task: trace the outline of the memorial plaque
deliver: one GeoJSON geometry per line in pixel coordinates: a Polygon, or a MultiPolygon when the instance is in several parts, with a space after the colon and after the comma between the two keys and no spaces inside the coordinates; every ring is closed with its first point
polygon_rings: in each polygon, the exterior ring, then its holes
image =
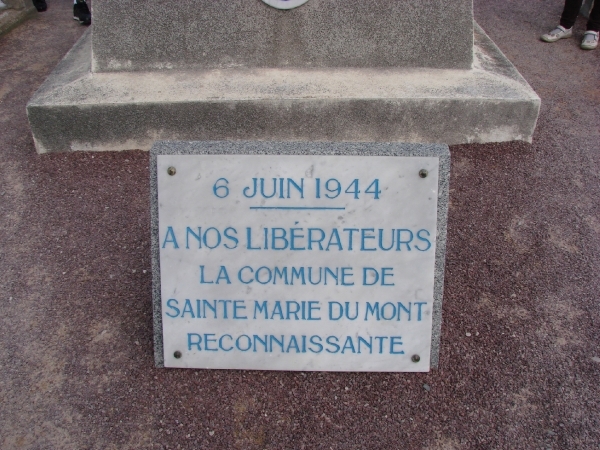
{"type": "Polygon", "coordinates": [[[356,371],[426,371],[437,364],[445,239],[449,153],[446,146],[403,144],[221,142],[158,142],[152,149],[154,279],[157,363],[167,367],[229,369],[356,371]]]}

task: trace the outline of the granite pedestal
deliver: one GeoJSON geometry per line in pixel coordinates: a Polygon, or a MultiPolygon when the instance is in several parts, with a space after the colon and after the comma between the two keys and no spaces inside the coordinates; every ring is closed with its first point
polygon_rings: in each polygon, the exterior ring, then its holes
{"type": "Polygon", "coordinates": [[[452,144],[518,140],[531,141],[540,106],[539,97],[473,19],[471,0],[454,0],[443,5],[437,0],[350,2],[339,0],[312,0],[292,10],[278,10],[258,0],[234,0],[227,2],[178,2],[178,9],[161,0],[110,0],[94,4],[92,28],[74,47],[29,102],[27,109],[37,150],[41,153],[61,151],[149,149],[155,140],[235,140],[427,142],[452,144]],[[123,8],[139,11],[135,16],[121,14],[123,8]]]}

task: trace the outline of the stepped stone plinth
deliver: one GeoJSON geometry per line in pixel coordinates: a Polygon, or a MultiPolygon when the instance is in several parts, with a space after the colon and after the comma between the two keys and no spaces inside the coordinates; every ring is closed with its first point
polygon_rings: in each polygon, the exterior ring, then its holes
{"type": "Polygon", "coordinates": [[[309,0],[294,9],[277,9],[260,0],[230,0],[226,2],[181,0],[174,4],[163,0],[105,0],[93,3],[93,24],[32,98],[27,107],[36,147],[39,153],[60,151],[149,149],[155,140],[238,140],[426,142],[451,144],[518,140],[531,141],[540,106],[539,97],[473,19],[471,0],[434,0],[349,2],[345,0],[309,0]],[[137,14],[123,14],[123,10],[135,10],[137,14]]]}

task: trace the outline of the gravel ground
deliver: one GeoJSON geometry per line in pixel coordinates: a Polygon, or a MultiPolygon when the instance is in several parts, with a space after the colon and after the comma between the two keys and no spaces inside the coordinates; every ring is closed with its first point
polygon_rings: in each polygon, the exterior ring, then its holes
{"type": "Polygon", "coordinates": [[[475,0],[476,18],[543,99],[541,113],[533,145],[522,143],[454,146],[440,369],[426,374],[365,374],[166,370],[153,368],[151,297],[148,154],[144,152],[35,154],[25,112],[25,103],[85,29],[71,19],[71,0],[49,0],[49,9],[0,38],[0,349],[0,448],[5,449],[120,449],[165,448],[200,449],[596,449],[600,447],[600,274],[600,71],[600,49],[588,53],[577,48],[585,23],[580,19],[576,38],[546,45],[538,37],[557,23],[562,0],[475,0]]]}

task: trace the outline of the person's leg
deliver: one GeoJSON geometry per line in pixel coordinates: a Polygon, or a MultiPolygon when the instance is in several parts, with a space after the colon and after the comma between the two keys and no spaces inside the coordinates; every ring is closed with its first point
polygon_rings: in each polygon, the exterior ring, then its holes
{"type": "Polygon", "coordinates": [[[581,9],[582,3],[583,5],[583,0],[565,0],[565,5],[561,17],[560,21],[560,25],[566,29],[571,29],[575,23],[581,9]]]}
{"type": "Polygon", "coordinates": [[[590,13],[589,19],[587,23],[587,31],[593,31],[600,32],[600,0],[596,0],[592,9],[590,13]]]}
{"type": "Polygon", "coordinates": [[[555,42],[561,39],[573,37],[572,29],[581,8],[583,0],[565,0],[565,3],[561,17],[559,26],[558,26],[549,32],[541,36],[541,40],[548,42],[555,42]]]}
{"type": "Polygon", "coordinates": [[[600,0],[596,0],[592,9],[590,12],[589,19],[587,23],[587,30],[584,35],[581,43],[580,47],[585,50],[592,50],[598,47],[600,38],[600,0]]]}
{"type": "Polygon", "coordinates": [[[584,35],[580,47],[585,50],[592,50],[598,47],[600,38],[600,0],[596,0],[592,9],[590,13],[589,19],[587,23],[587,30],[584,35]]]}
{"type": "Polygon", "coordinates": [[[33,0],[33,3],[36,8],[38,12],[43,12],[47,10],[47,5],[45,0],[33,0]]]}
{"type": "Polygon", "coordinates": [[[91,21],[91,14],[87,4],[85,0],[74,0],[74,4],[73,9],[74,19],[79,21],[80,24],[86,25],[90,25],[91,21]]]}

